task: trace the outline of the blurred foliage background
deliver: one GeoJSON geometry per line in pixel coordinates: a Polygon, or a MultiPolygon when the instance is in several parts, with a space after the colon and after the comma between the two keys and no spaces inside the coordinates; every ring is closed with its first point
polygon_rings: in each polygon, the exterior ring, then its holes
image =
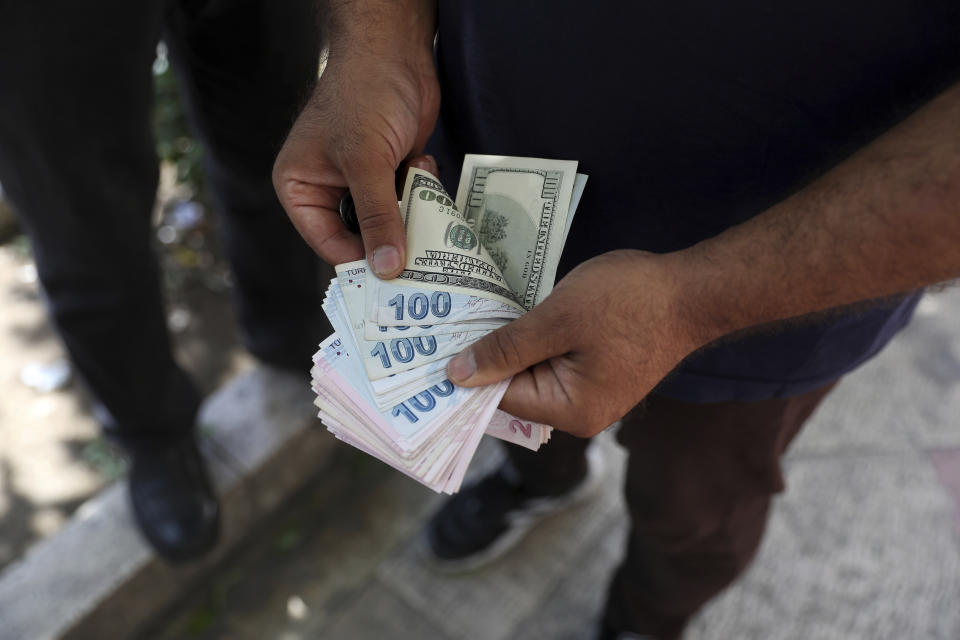
{"type": "Polygon", "coordinates": [[[204,175],[204,152],[202,144],[192,130],[174,69],[170,62],[165,45],[160,42],[153,67],[155,98],[153,125],[157,152],[161,165],[161,178],[157,201],[156,240],[157,252],[161,263],[166,294],[171,306],[169,325],[175,333],[184,329],[196,318],[196,301],[188,301],[200,293],[224,294],[232,285],[232,277],[216,239],[216,220],[211,211],[211,203],[204,175]]]}
{"type": "Polygon", "coordinates": [[[177,183],[190,189],[192,197],[204,199],[203,148],[194,138],[189,126],[174,71],[168,58],[166,46],[162,43],[158,46],[157,57],[153,66],[155,101],[153,120],[153,127],[156,140],[157,153],[162,163],[168,163],[175,167],[177,183]]]}

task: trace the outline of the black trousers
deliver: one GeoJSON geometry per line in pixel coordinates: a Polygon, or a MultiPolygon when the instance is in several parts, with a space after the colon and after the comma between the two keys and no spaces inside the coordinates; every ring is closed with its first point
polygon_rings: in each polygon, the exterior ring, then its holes
{"type": "Polygon", "coordinates": [[[151,129],[152,67],[159,38],[166,42],[196,128],[206,146],[208,178],[222,214],[222,238],[235,275],[237,309],[245,342],[255,355],[278,364],[300,365],[305,372],[322,330],[316,258],[296,233],[276,199],[270,177],[273,160],[298,109],[316,80],[320,47],[314,0],[138,0],[0,2],[0,179],[32,241],[39,274],[54,320],[75,365],[109,414],[106,427],[122,438],[143,439],[183,432],[192,428],[200,397],[172,356],[151,240],[151,215],[159,175],[151,129]]]}
{"type": "MultiPolygon", "coordinates": [[[[744,572],[760,546],[772,497],[785,488],[780,459],[803,425],[831,389],[833,384],[793,397],[760,401],[693,404],[653,394],[624,418],[617,438],[629,453],[624,493],[631,523],[625,556],[610,585],[604,617],[609,626],[666,639],[679,638],[691,616],[744,572]]],[[[535,453],[517,446],[507,447],[510,459],[532,493],[550,493],[581,477],[585,469],[585,451],[590,441],[555,432],[550,442],[535,453]]]]}

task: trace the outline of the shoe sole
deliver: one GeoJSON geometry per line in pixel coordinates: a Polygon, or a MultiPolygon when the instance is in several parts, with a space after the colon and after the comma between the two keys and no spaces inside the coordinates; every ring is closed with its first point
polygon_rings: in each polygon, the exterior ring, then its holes
{"type": "Polygon", "coordinates": [[[601,480],[605,477],[606,464],[601,447],[595,444],[587,449],[588,473],[583,482],[570,492],[561,496],[539,499],[531,502],[520,512],[509,514],[510,528],[487,548],[464,558],[453,560],[441,558],[432,552],[425,530],[420,533],[415,542],[415,546],[421,558],[431,569],[444,574],[458,574],[477,570],[493,563],[512,549],[538,524],[549,516],[570,508],[590,497],[601,485],[601,480]]]}

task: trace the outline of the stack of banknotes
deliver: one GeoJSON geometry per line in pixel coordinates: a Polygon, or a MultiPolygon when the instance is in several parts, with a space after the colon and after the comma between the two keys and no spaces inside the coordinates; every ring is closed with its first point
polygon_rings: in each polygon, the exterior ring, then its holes
{"type": "Polygon", "coordinates": [[[323,342],[313,359],[312,383],[323,424],[338,438],[374,456],[437,491],[456,493],[484,433],[535,450],[550,438],[551,427],[516,418],[497,409],[510,380],[479,388],[461,388],[448,381],[445,371],[451,358],[470,344],[528,311],[552,290],[559,258],[587,177],[576,172],[577,162],[495,156],[468,155],[465,159],[456,200],[451,199],[434,175],[412,168],[405,181],[400,208],[407,234],[407,263],[399,278],[383,282],[372,275],[365,260],[338,265],[324,302],[324,310],[336,332],[323,342]]]}

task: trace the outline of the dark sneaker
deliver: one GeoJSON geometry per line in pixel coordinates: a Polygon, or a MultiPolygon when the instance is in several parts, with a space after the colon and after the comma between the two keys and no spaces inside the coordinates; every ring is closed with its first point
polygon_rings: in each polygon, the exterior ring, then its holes
{"type": "Polygon", "coordinates": [[[431,518],[419,542],[420,549],[426,561],[436,569],[445,572],[458,572],[474,570],[497,559],[517,544],[532,527],[547,516],[570,507],[589,496],[599,487],[603,472],[603,463],[598,446],[591,446],[587,451],[587,471],[580,482],[561,494],[551,495],[530,495],[524,491],[521,480],[508,459],[499,468],[454,496],[431,518]]]}

